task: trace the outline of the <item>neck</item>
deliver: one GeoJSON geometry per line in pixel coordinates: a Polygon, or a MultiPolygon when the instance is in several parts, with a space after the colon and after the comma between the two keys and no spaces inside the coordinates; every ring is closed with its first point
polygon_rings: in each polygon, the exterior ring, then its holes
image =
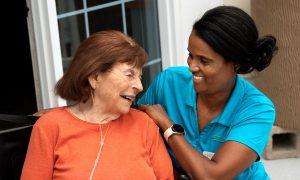
{"type": "Polygon", "coordinates": [[[212,111],[224,108],[229,98],[229,96],[215,96],[203,97],[203,96],[198,94],[197,97],[197,107],[207,108],[211,110],[212,111]]]}
{"type": "Polygon", "coordinates": [[[224,90],[211,94],[197,94],[197,105],[203,106],[208,108],[212,110],[223,109],[227,103],[230,97],[235,86],[236,79],[234,79],[224,90]]]}
{"type": "Polygon", "coordinates": [[[80,120],[81,119],[85,121],[99,124],[103,124],[108,123],[112,121],[117,119],[120,115],[102,111],[102,108],[98,107],[95,105],[93,105],[93,103],[94,102],[88,101],[84,103],[82,102],[78,103],[75,107],[75,110],[77,110],[77,114],[79,113],[80,120]]]}

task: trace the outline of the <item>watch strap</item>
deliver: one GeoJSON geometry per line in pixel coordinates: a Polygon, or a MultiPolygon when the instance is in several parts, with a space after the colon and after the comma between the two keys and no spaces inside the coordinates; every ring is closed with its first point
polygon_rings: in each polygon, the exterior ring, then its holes
{"type": "Polygon", "coordinates": [[[169,138],[173,135],[175,134],[179,135],[183,135],[186,133],[182,132],[175,132],[173,129],[173,125],[171,126],[165,130],[164,134],[164,138],[168,143],[169,138]]]}

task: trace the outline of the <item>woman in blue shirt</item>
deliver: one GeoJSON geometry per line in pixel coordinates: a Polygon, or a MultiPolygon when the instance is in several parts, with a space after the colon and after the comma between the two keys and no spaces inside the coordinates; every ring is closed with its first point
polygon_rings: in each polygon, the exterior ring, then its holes
{"type": "Polygon", "coordinates": [[[189,55],[187,61],[189,67],[171,67],[162,72],[152,83],[138,103],[141,109],[147,112],[154,120],[164,133],[165,139],[169,146],[169,151],[176,169],[182,168],[191,179],[269,179],[260,160],[263,151],[266,145],[275,117],[275,109],[273,104],[262,92],[238,75],[252,72],[253,70],[262,71],[270,64],[273,54],[277,49],[275,37],[270,35],[259,38],[256,26],[252,18],[239,8],[228,6],[220,6],[207,11],[200,20],[195,23],[189,38],[188,47],[189,55]]]}

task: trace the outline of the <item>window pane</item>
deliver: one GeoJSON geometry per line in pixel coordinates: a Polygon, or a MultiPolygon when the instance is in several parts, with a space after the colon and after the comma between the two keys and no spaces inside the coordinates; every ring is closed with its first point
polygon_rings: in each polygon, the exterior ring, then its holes
{"type": "Polygon", "coordinates": [[[78,15],[65,18],[61,19],[58,20],[59,29],[60,41],[62,55],[64,72],[68,66],[72,57],[73,56],[81,41],[83,41],[86,37],[86,35],[84,23],[84,17],[81,13],[81,15],[78,15]]]}
{"type": "Polygon", "coordinates": [[[103,4],[112,2],[117,1],[119,0],[87,0],[87,6],[89,7],[103,4]]]}
{"type": "Polygon", "coordinates": [[[155,0],[139,0],[135,1],[129,2],[125,4],[126,14],[126,19],[127,33],[135,39],[140,45],[144,47],[149,54],[149,59],[156,59],[161,57],[160,52],[159,31],[158,22],[157,9],[157,5],[155,0]]]}
{"type": "Polygon", "coordinates": [[[64,13],[70,12],[76,10],[83,9],[83,0],[56,0],[56,4],[57,12],[58,15],[64,13]]]}
{"type": "Polygon", "coordinates": [[[108,29],[123,31],[122,14],[121,5],[117,5],[115,6],[114,6],[98,10],[94,11],[88,13],[89,24],[90,34],[91,34],[98,31],[105,30],[110,30],[108,29]]]}

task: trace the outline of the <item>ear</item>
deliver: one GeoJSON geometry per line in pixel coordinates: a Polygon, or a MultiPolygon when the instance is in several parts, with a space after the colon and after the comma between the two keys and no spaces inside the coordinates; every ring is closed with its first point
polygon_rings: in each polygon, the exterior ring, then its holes
{"type": "Polygon", "coordinates": [[[233,68],[235,72],[238,72],[240,68],[240,65],[237,63],[233,63],[233,68]]]}
{"type": "Polygon", "coordinates": [[[90,75],[88,78],[89,83],[91,87],[93,90],[97,88],[97,82],[98,80],[97,79],[98,75],[90,75]]]}

